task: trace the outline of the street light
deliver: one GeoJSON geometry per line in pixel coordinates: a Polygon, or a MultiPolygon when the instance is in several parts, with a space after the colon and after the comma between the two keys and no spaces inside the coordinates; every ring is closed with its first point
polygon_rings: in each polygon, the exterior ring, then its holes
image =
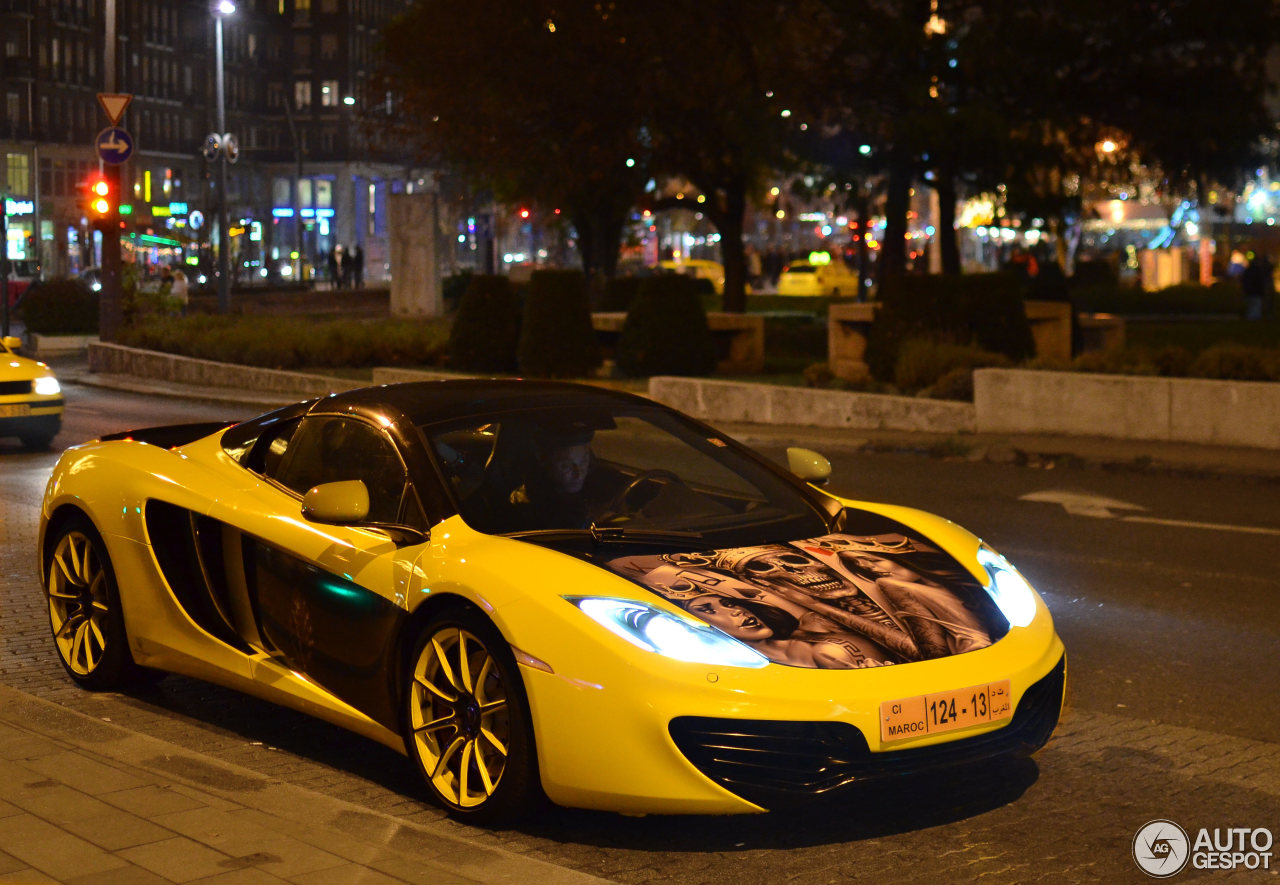
{"type": "Polygon", "coordinates": [[[219,230],[217,275],[218,281],[218,309],[220,313],[230,313],[230,295],[229,262],[230,241],[227,208],[227,186],[228,138],[225,121],[224,80],[223,17],[234,14],[236,7],[232,0],[220,0],[215,9],[217,136],[219,141],[218,158],[218,196],[217,205],[219,230]]]}

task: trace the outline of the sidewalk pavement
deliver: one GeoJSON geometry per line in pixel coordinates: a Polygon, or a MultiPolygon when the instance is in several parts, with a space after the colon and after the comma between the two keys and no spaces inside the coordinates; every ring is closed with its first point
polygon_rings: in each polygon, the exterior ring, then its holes
{"type": "MultiPolygon", "coordinates": [[[[716,422],[718,427],[749,446],[798,445],[830,453],[854,451],[911,453],[953,460],[982,461],[1053,469],[1058,466],[1083,466],[1171,473],[1235,476],[1280,480],[1280,453],[1272,449],[1045,434],[935,433],[887,430],[817,428],[792,425],[745,424],[716,422]]],[[[90,372],[85,358],[51,362],[63,382],[240,407],[228,414],[228,419],[251,416],[306,397],[239,389],[195,386],[132,376],[90,372]]],[[[360,387],[363,382],[352,380],[349,386],[360,387]]]]}
{"type": "Polygon", "coordinates": [[[465,827],[446,820],[417,824],[269,779],[259,774],[0,685],[0,881],[28,883],[287,883],[429,883],[433,885],[537,882],[541,885],[586,885],[603,880],[471,840],[465,827]]]}

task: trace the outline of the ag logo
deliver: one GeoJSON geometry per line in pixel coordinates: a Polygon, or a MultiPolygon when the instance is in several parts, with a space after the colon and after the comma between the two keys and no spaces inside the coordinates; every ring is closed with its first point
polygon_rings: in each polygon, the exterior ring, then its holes
{"type": "Polygon", "coordinates": [[[1166,878],[1177,874],[1185,867],[1189,858],[1190,843],[1186,833],[1178,824],[1168,820],[1158,819],[1145,824],[1135,835],[1132,845],[1132,854],[1139,868],[1152,877],[1166,878]]]}

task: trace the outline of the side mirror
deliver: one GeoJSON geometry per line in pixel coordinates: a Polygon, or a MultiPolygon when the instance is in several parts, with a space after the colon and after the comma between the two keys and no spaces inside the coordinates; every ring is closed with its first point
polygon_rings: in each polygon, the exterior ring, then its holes
{"type": "Polygon", "coordinates": [[[818,485],[825,484],[831,475],[831,465],[828,459],[819,453],[808,449],[796,447],[788,447],[786,451],[789,470],[803,481],[818,485]]]}
{"type": "Polygon", "coordinates": [[[370,505],[368,491],[362,480],[351,480],[326,483],[313,487],[303,496],[302,517],[315,522],[340,525],[360,524],[367,518],[370,505]]]}
{"type": "Polygon", "coordinates": [[[6,348],[16,351],[22,347],[22,338],[15,336],[5,336],[3,339],[3,343],[6,348]]]}

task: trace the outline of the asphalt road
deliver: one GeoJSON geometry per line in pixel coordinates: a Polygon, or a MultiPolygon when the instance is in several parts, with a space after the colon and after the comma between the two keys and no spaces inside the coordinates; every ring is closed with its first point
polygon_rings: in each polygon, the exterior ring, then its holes
{"type": "MultiPolygon", "coordinates": [[[[805,811],[746,818],[631,818],[558,809],[516,830],[471,836],[619,882],[938,881],[1147,881],[1130,856],[1136,830],[1153,818],[1168,818],[1188,829],[1241,826],[1280,829],[1280,717],[1276,713],[1280,643],[1280,483],[1074,468],[1041,469],[917,456],[828,451],[836,467],[831,490],[856,498],[893,501],[938,512],[973,530],[1011,558],[1044,594],[1069,651],[1069,705],[1055,740],[1031,762],[865,790],[805,811]]],[[[21,690],[300,786],[403,817],[457,828],[425,801],[405,760],[388,750],[328,726],[197,681],[173,677],[131,694],[90,695],[69,684],[52,651],[33,553],[38,502],[56,453],[27,453],[0,439],[0,680],[21,690]]],[[[129,426],[241,417],[256,412],[69,387],[67,420],[58,446],[129,426]]],[[[1276,881],[1267,871],[1188,872],[1178,880],[1276,881]]],[[[781,446],[760,448],[780,458],[781,446]]]]}

